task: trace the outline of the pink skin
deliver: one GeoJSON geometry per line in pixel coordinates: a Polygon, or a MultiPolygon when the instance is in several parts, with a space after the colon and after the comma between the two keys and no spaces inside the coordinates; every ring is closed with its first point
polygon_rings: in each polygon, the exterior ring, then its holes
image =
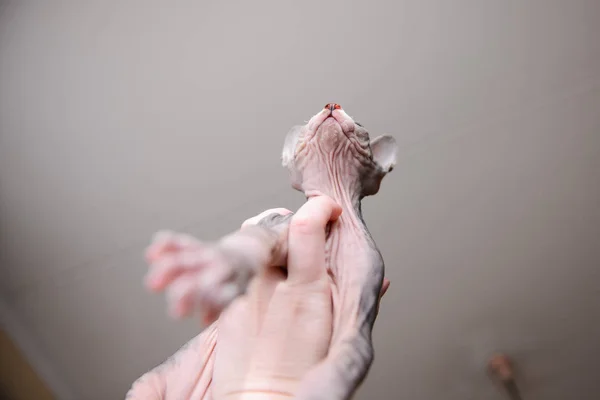
{"type": "Polygon", "coordinates": [[[346,136],[354,132],[355,125],[353,120],[347,115],[343,109],[334,109],[334,111],[325,108],[310,119],[308,123],[308,130],[312,133],[305,138],[308,140],[312,139],[317,132],[319,127],[324,123],[327,118],[332,117],[339,124],[343,131],[346,136]]]}
{"type": "MultiPolygon", "coordinates": [[[[231,270],[232,266],[210,245],[204,244],[192,237],[167,231],[156,233],[153,243],[146,251],[146,260],[153,267],[146,279],[147,288],[157,292],[167,290],[170,306],[170,314],[176,318],[189,316],[195,309],[204,311],[203,323],[208,324],[214,321],[222,310],[236,297],[244,291],[249,279],[235,279],[235,271],[231,270]],[[188,279],[178,279],[185,275],[188,279]],[[218,289],[208,290],[218,285],[218,289]]],[[[307,124],[308,131],[304,139],[305,143],[313,140],[317,132],[323,134],[320,128],[332,125],[331,132],[337,124],[347,138],[355,132],[355,123],[342,108],[333,109],[325,108],[310,119],[307,124]]],[[[235,247],[244,248],[250,258],[263,258],[266,257],[256,254],[252,247],[253,238],[230,235],[229,240],[236,242],[235,247]]],[[[329,146],[336,146],[340,139],[332,135],[327,139],[329,146]]],[[[304,191],[308,197],[322,194],[320,190],[308,189],[304,191]]],[[[292,212],[280,208],[267,211],[270,213],[279,212],[284,215],[292,212]]],[[[389,281],[385,279],[381,289],[383,294],[389,286],[389,281]]],[[[264,212],[253,218],[255,223],[268,214],[264,212]]],[[[246,228],[249,224],[247,220],[242,226],[246,228]]]]}
{"type": "MultiPolygon", "coordinates": [[[[235,287],[235,282],[224,278],[225,273],[230,273],[231,266],[220,260],[210,247],[187,235],[164,231],[155,235],[154,243],[146,250],[146,261],[154,267],[147,275],[146,284],[149,289],[156,292],[167,290],[172,318],[179,318],[188,316],[193,312],[195,307],[205,312],[203,322],[207,324],[213,322],[227,305],[245,289],[241,287],[235,287]],[[208,292],[207,288],[216,284],[220,285],[219,292],[208,292]],[[193,299],[194,295],[206,294],[211,293],[210,296],[193,299]],[[206,278],[215,276],[214,280],[206,278]]],[[[254,225],[265,216],[274,213],[285,215],[290,214],[289,209],[275,208],[266,211],[244,222],[242,228],[254,225]]],[[[390,281],[384,277],[380,297],[382,297],[389,287],[390,281]]],[[[240,246],[246,246],[247,253],[253,253],[255,249],[247,242],[240,241],[240,246]]]]}
{"type": "MultiPolygon", "coordinates": [[[[393,168],[395,161],[395,143],[391,137],[380,137],[371,141],[367,132],[337,105],[328,105],[304,125],[288,134],[282,158],[292,177],[292,186],[310,198],[324,196],[332,198],[341,207],[342,215],[330,227],[326,248],[333,306],[333,332],[329,354],[316,368],[306,375],[295,394],[300,400],[327,399],[341,400],[349,398],[365,377],[373,358],[371,331],[378,309],[379,301],[391,283],[383,277],[383,261],[360,216],[360,202],[363,197],[377,193],[382,177],[393,168]]],[[[147,288],[157,292],[166,291],[171,315],[178,319],[200,311],[206,324],[213,323],[164,364],[147,373],[134,384],[127,398],[153,399],[212,398],[211,386],[219,315],[237,298],[246,292],[254,277],[274,267],[285,266],[288,252],[289,219],[269,220],[269,215],[290,216],[291,211],[280,208],[266,211],[244,222],[241,229],[213,243],[204,243],[187,235],[165,232],[157,234],[146,252],[146,258],[151,266],[146,280],[147,288]]]]}

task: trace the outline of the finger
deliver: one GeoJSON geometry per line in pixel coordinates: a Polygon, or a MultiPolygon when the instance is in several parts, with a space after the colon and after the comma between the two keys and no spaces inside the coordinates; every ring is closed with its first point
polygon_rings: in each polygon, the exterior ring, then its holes
{"type": "Polygon", "coordinates": [[[145,253],[145,258],[148,263],[152,263],[158,259],[165,252],[176,250],[173,241],[175,234],[174,232],[163,230],[165,231],[160,231],[154,234],[152,240],[151,244],[146,248],[145,253]]]}
{"type": "Polygon", "coordinates": [[[159,231],[154,236],[151,245],[146,249],[145,254],[146,261],[149,263],[153,263],[166,254],[179,251],[185,248],[196,247],[200,245],[199,241],[189,235],[179,234],[169,231],[159,231]]]}
{"type": "Polygon", "coordinates": [[[194,303],[194,296],[196,289],[196,282],[192,279],[180,279],[173,282],[169,287],[167,291],[167,295],[169,307],[169,313],[173,318],[178,319],[188,316],[191,314],[194,303]]]}
{"type": "Polygon", "coordinates": [[[286,215],[291,213],[293,212],[289,210],[284,208],[274,208],[265,211],[255,216],[248,219],[242,223],[242,228],[250,225],[254,225],[258,224],[258,222],[268,215],[276,213],[282,215],[286,215]]]}
{"type": "Polygon", "coordinates": [[[341,213],[341,207],[330,198],[326,196],[318,196],[310,199],[303,205],[291,219],[288,237],[288,282],[294,284],[310,283],[321,279],[326,276],[325,255],[326,227],[328,223],[337,219],[341,213]]]}
{"type": "Polygon", "coordinates": [[[169,310],[172,317],[177,318],[182,318],[188,316],[198,310],[203,316],[203,323],[211,323],[232,300],[239,295],[240,291],[238,285],[230,281],[226,281],[227,275],[222,273],[219,280],[212,279],[212,283],[208,281],[214,275],[211,271],[206,270],[195,276],[184,275],[180,277],[171,284],[167,291],[167,295],[170,305],[169,310]]]}
{"type": "Polygon", "coordinates": [[[150,290],[157,291],[161,291],[175,279],[186,273],[203,267],[206,261],[203,253],[195,250],[187,250],[179,253],[166,255],[154,262],[146,277],[146,285],[150,290]]]}
{"type": "Polygon", "coordinates": [[[380,301],[387,291],[390,285],[390,280],[384,277],[383,282],[380,292],[379,299],[380,301]]]}

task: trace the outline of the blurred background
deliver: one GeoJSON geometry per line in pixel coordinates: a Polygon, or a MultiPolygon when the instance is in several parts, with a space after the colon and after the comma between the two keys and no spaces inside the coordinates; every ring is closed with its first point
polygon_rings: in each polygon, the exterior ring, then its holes
{"type": "MultiPolygon", "coordinates": [[[[310,118],[328,102],[336,102],[370,130],[372,137],[385,133],[394,135],[400,146],[398,165],[384,181],[380,193],[362,203],[366,220],[384,256],[391,285],[375,327],[376,360],[356,399],[508,399],[489,378],[485,365],[492,352],[503,351],[515,360],[522,397],[527,400],[600,399],[600,54],[600,1],[594,0],[467,1],[424,0],[356,1],[265,1],[4,1],[0,7],[0,211],[1,245],[0,312],[2,328],[55,399],[121,399],[136,378],[165,359],[199,332],[197,321],[172,322],[163,297],[145,292],[143,251],[156,229],[169,228],[212,240],[237,228],[243,220],[271,207],[298,208],[304,198],[292,189],[279,158],[287,129],[310,118]]],[[[4,381],[13,371],[12,351],[2,351],[4,381]]],[[[22,392],[31,385],[24,374],[16,374],[22,392]]]]}

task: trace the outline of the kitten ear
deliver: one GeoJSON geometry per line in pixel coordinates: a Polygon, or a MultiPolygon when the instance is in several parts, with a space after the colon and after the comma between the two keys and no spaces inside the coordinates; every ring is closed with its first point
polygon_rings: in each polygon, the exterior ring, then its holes
{"type": "Polygon", "coordinates": [[[392,171],[396,163],[398,150],[396,141],[391,135],[381,135],[371,141],[370,145],[371,149],[372,157],[374,163],[373,168],[369,169],[362,177],[362,195],[367,196],[376,194],[379,190],[382,179],[384,178],[386,174],[392,171]]]}
{"type": "Polygon", "coordinates": [[[285,138],[282,154],[282,165],[285,167],[290,167],[293,162],[296,148],[303,126],[298,125],[291,128],[287,134],[285,138]]]}
{"type": "Polygon", "coordinates": [[[373,159],[385,173],[392,171],[396,163],[397,157],[397,151],[398,149],[396,141],[391,135],[381,135],[374,139],[370,143],[373,159]]]}

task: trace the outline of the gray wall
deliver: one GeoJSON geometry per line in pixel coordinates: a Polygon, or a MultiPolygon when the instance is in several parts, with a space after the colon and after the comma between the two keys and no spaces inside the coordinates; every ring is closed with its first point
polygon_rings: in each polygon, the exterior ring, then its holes
{"type": "Polygon", "coordinates": [[[122,398],[133,379],[168,356],[199,330],[193,321],[175,324],[167,318],[164,299],[144,292],[142,250],[155,230],[166,227],[213,239],[237,227],[242,220],[272,206],[297,207],[303,199],[291,189],[278,159],[287,128],[309,118],[330,100],[339,103],[374,134],[392,133],[401,145],[398,167],[385,180],[380,194],[364,202],[366,219],[384,255],[391,283],[375,331],[376,361],[358,399],[503,399],[482,368],[489,353],[499,349],[516,357],[525,400],[599,399],[600,295],[600,2],[596,0],[296,2],[282,1],[245,1],[5,2],[0,9],[0,196],[2,276],[0,283],[3,302],[36,343],[36,357],[44,359],[62,396],[85,400],[122,398]]]}

